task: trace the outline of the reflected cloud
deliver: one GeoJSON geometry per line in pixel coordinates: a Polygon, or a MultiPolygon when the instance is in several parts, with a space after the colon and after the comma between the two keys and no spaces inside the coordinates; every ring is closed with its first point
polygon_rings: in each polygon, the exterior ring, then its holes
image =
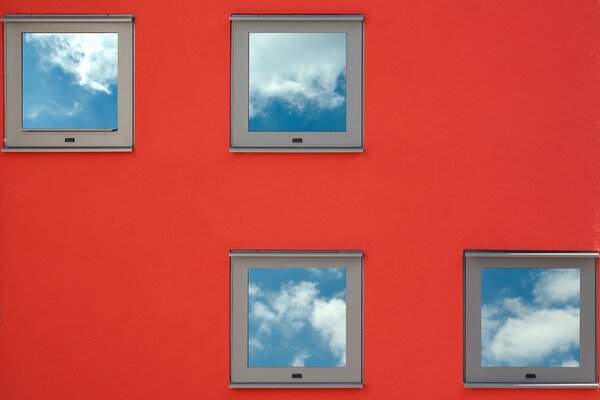
{"type": "Polygon", "coordinates": [[[579,269],[482,269],[482,308],[481,312],[482,342],[482,367],[579,367],[579,338],[580,310],[579,306],[580,278],[579,269]]]}
{"type": "Polygon", "coordinates": [[[344,131],[346,118],[346,33],[249,33],[249,131],[344,131]]]}
{"type": "Polygon", "coordinates": [[[99,91],[111,94],[110,86],[116,84],[118,72],[117,51],[118,35],[114,33],[24,33],[24,44],[36,47],[38,51],[40,66],[48,70],[56,67],[73,76],[75,83],[91,91],[99,91]]]}
{"type": "Polygon", "coordinates": [[[325,367],[346,366],[346,303],[345,296],[341,297],[339,293],[345,293],[346,280],[345,269],[340,268],[335,271],[323,271],[323,279],[315,276],[314,272],[307,268],[283,269],[270,269],[258,268],[249,270],[249,366],[314,366],[325,367]]]}
{"type": "Polygon", "coordinates": [[[118,33],[24,33],[22,44],[23,96],[23,112],[22,116],[24,128],[56,128],[77,129],[84,128],[113,129],[117,128],[118,110],[117,98],[118,80],[118,33]]]}

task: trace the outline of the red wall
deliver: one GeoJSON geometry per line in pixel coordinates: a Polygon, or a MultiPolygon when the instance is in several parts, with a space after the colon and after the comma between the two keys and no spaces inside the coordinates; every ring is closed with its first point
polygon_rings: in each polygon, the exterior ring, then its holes
{"type": "Polygon", "coordinates": [[[464,0],[392,1],[327,0],[247,1],[147,0],[1,0],[0,13],[133,13],[136,17],[136,150],[131,154],[0,153],[0,399],[341,399],[600,399],[600,392],[589,390],[468,390],[462,384],[462,249],[598,249],[600,245],[600,12],[596,0],[464,0]],[[361,249],[365,251],[365,388],[361,390],[228,390],[228,250],[233,249],[361,249]],[[365,13],[365,153],[359,154],[229,154],[229,20],[230,13],[365,13]]]}

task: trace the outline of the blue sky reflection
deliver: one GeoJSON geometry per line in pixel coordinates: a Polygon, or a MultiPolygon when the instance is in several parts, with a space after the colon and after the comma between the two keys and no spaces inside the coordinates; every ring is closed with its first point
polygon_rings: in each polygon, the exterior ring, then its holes
{"type": "Polygon", "coordinates": [[[481,271],[482,294],[481,325],[481,361],[483,367],[578,367],[580,356],[579,340],[580,322],[580,269],[484,268],[481,271]]]}
{"type": "Polygon", "coordinates": [[[346,363],[346,268],[250,268],[248,274],[248,343],[248,367],[344,367],[346,363]]]}
{"type": "Polygon", "coordinates": [[[248,128],[250,132],[268,131],[305,132],[346,132],[346,33],[249,33],[249,123],[248,128]]]}
{"type": "Polygon", "coordinates": [[[118,76],[118,33],[22,33],[23,106],[22,123],[24,129],[116,129],[118,125],[118,100],[117,96],[118,76]]]}

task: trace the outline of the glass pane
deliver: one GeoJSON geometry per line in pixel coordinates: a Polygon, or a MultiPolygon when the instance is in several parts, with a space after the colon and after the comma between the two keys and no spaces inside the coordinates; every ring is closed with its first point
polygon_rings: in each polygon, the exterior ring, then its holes
{"type": "Polygon", "coordinates": [[[22,125],[24,129],[117,129],[118,112],[117,101],[118,71],[117,53],[118,33],[22,33],[22,94],[23,104],[22,125]]]}
{"type": "Polygon", "coordinates": [[[249,33],[249,121],[248,130],[256,132],[261,131],[342,132],[346,131],[346,33],[249,33]]]}
{"type": "Polygon", "coordinates": [[[346,363],[346,268],[250,268],[248,274],[248,367],[344,367],[346,363]]]}
{"type": "Polygon", "coordinates": [[[482,292],[481,297],[481,362],[483,367],[579,367],[580,353],[579,341],[580,323],[580,269],[522,268],[482,268],[481,273],[482,292]]]}

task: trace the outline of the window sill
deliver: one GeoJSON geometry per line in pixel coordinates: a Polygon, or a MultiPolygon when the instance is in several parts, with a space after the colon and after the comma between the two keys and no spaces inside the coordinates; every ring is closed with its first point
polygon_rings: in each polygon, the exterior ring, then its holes
{"type": "Polygon", "coordinates": [[[311,148],[307,147],[303,148],[300,147],[296,148],[287,148],[249,147],[230,147],[230,152],[235,153],[362,153],[364,148],[345,148],[333,147],[329,148],[325,147],[321,148],[311,148]]]}
{"type": "Polygon", "coordinates": [[[59,147],[53,148],[46,148],[38,147],[34,148],[22,147],[12,147],[8,148],[4,148],[0,151],[7,153],[14,152],[132,152],[134,148],[128,147],[81,147],[63,148],[59,147]]]}
{"type": "Polygon", "coordinates": [[[600,384],[596,383],[524,383],[464,383],[464,388],[522,388],[555,389],[598,389],[600,384]]]}
{"type": "Polygon", "coordinates": [[[341,388],[356,389],[363,388],[363,383],[230,383],[229,388],[297,388],[341,388]]]}

